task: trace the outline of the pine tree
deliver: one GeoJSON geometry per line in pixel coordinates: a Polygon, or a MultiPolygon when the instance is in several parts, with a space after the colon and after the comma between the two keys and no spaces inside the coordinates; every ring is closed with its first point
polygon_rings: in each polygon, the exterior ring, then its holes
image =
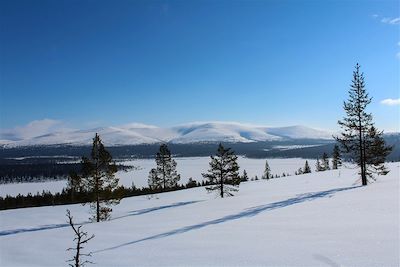
{"type": "Polygon", "coordinates": [[[243,174],[241,178],[241,182],[245,182],[249,180],[248,175],[246,171],[247,170],[243,170],[243,174]]]}
{"type": "Polygon", "coordinates": [[[232,196],[234,192],[238,191],[238,187],[240,183],[239,168],[237,161],[237,157],[233,151],[229,148],[225,149],[221,144],[219,144],[216,156],[211,156],[211,160],[209,164],[210,168],[207,173],[202,173],[203,177],[207,179],[213,185],[206,187],[207,191],[211,191],[218,190],[222,199],[225,195],[232,196]]]}
{"type": "Polygon", "coordinates": [[[74,262],[68,265],[74,267],[81,267],[85,266],[86,263],[93,263],[90,261],[81,259],[84,257],[90,257],[92,253],[82,253],[82,250],[85,248],[82,246],[95,237],[96,236],[92,235],[88,238],[87,232],[85,232],[81,230],[82,226],[83,225],[81,225],[77,227],[76,226],[73,221],[73,217],[70,212],[68,209],[66,215],[68,219],[69,224],[73,230],[75,235],[74,241],[76,241],[76,246],[73,248],[68,248],[67,251],[75,251],[75,254],[73,258],[67,261],[68,262],[74,262]]]}
{"type": "Polygon", "coordinates": [[[339,146],[336,144],[335,144],[332,155],[332,169],[338,169],[342,164],[342,162],[340,152],[339,146]]]}
{"type": "Polygon", "coordinates": [[[151,169],[148,176],[148,180],[149,188],[153,190],[157,189],[161,189],[162,187],[162,178],[158,176],[157,170],[154,168],[152,169],[151,169]]]}
{"type": "Polygon", "coordinates": [[[305,165],[303,169],[303,173],[311,173],[311,169],[309,165],[307,160],[306,159],[305,165]]]}
{"type": "Polygon", "coordinates": [[[349,98],[347,102],[345,100],[343,107],[347,116],[337,122],[339,124],[343,131],[340,135],[334,138],[340,143],[343,151],[350,156],[353,161],[357,163],[361,170],[360,173],[363,186],[367,185],[367,170],[365,138],[372,124],[372,115],[366,112],[367,105],[371,103],[371,99],[366,91],[364,77],[363,73],[360,73],[360,66],[357,62],[353,76],[352,83],[349,90],[349,98]]]}
{"type": "Polygon", "coordinates": [[[367,176],[372,177],[372,174],[375,173],[379,175],[384,175],[389,173],[384,164],[386,158],[392,150],[392,146],[386,146],[385,142],[383,138],[383,131],[377,131],[373,125],[369,130],[366,136],[365,141],[365,159],[367,168],[366,173],[367,176]]]}
{"type": "Polygon", "coordinates": [[[115,196],[111,199],[111,192],[118,187],[118,183],[119,179],[114,176],[117,171],[117,167],[112,160],[112,156],[105,148],[98,134],[96,132],[93,142],[90,158],[84,157],[82,159],[83,166],[82,171],[81,179],[84,190],[90,193],[93,198],[90,205],[95,215],[91,218],[97,222],[109,219],[112,210],[110,206],[113,205],[118,204],[120,199],[115,196]]]}
{"type": "Polygon", "coordinates": [[[321,167],[322,171],[330,170],[329,161],[329,159],[327,153],[324,152],[322,158],[322,162],[321,167]]]}
{"type": "Polygon", "coordinates": [[[264,173],[262,177],[262,179],[268,179],[266,180],[273,178],[271,174],[271,170],[267,160],[266,159],[264,173]]]}
{"type": "Polygon", "coordinates": [[[317,172],[322,171],[323,171],[323,169],[320,162],[319,158],[317,156],[316,163],[316,170],[317,172]]]}
{"type": "Polygon", "coordinates": [[[177,173],[176,168],[177,164],[175,160],[172,158],[171,153],[166,144],[162,144],[155,158],[157,167],[150,170],[148,182],[151,189],[162,189],[164,190],[168,188],[173,188],[178,186],[178,182],[180,179],[180,175],[177,173]]]}

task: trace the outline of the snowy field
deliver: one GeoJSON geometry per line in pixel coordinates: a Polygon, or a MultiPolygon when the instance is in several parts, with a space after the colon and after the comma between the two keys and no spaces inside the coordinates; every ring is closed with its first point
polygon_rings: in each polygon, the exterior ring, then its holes
{"type": "MultiPolygon", "coordinates": [[[[156,166],[154,159],[139,159],[137,160],[124,162],[125,165],[132,165],[137,167],[127,172],[121,171],[116,174],[120,179],[120,184],[131,187],[132,182],[138,187],[144,187],[148,185],[147,182],[149,171],[156,166]]],[[[31,193],[41,192],[44,190],[49,191],[53,193],[57,192],[61,192],[66,185],[66,180],[62,181],[45,182],[31,183],[20,183],[0,185],[0,196],[4,196],[8,195],[15,196],[19,194],[19,193],[24,195],[31,193]]],[[[178,171],[181,175],[181,183],[185,184],[190,177],[198,181],[202,181],[202,173],[208,171],[210,158],[208,157],[188,157],[186,158],[176,158],[178,171]]],[[[267,159],[271,168],[272,173],[281,175],[283,172],[292,174],[301,167],[304,167],[305,159],[297,158],[292,158],[288,159],[267,159]]],[[[251,159],[243,157],[239,157],[238,161],[240,166],[240,171],[241,175],[245,168],[250,178],[256,175],[261,179],[265,165],[265,159],[251,159]]],[[[315,169],[315,160],[308,160],[310,165],[313,170],[315,169]]]]}
{"type": "MultiPolygon", "coordinates": [[[[66,266],[66,260],[72,257],[72,253],[65,250],[73,245],[73,232],[66,223],[65,210],[70,209],[77,223],[84,223],[84,229],[96,237],[87,245],[86,253],[92,250],[94,266],[363,266],[399,266],[399,175],[400,163],[389,163],[390,172],[387,176],[378,177],[378,181],[366,187],[358,187],[356,169],[346,169],[294,176],[268,181],[264,180],[242,183],[239,191],[234,197],[221,199],[212,194],[207,194],[203,187],[161,194],[151,198],[143,196],[124,199],[114,210],[111,221],[96,223],[88,223],[88,206],[73,205],[0,211],[0,266],[66,266]]],[[[198,165],[207,164],[199,160],[198,165]]],[[[263,171],[257,167],[253,171],[263,171]]]]}

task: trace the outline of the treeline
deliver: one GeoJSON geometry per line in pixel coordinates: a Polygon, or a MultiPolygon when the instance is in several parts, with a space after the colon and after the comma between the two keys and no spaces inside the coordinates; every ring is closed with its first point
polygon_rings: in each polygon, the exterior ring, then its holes
{"type": "MultiPolygon", "coordinates": [[[[12,196],[0,197],[0,210],[34,207],[61,205],[72,204],[87,203],[93,201],[93,192],[82,191],[76,192],[70,189],[63,189],[62,192],[52,194],[51,192],[47,191],[33,195],[30,193],[27,195],[22,195],[12,196]]],[[[103,190],[103,195],[107,195],[107,199],[121,199],[127,197],[147,195],[180,190],[197,187],[212,185],[207,181],[197,182],[190,178],[188,182],[184,185],[176,185],[176,186],[163,189],[159,188],[149,188],[151,187],[138,188],[134,186],[128,187],[120,186],[113,191],[103,190]]]]}
{"type": "MultiPolygon", "coordinates": [[[[70,173],[75,172],[79,173],[81,169],[81,163],[48,163],[26,164],[8,164],[0,165],[0,184],[13,183],[30,182],[53,181],[60,180],[64,180],[69,177],[70,173]]],[[[118,164],[117,166],[118,170],[127,170],[134,167],[118,164]]]]}

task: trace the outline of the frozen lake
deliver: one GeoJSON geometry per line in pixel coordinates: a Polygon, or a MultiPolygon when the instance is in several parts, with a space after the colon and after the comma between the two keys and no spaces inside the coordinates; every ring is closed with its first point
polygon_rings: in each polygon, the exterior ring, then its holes
{"type": "MultiPolygon", "coordinates": [[[[264,169],[266,160],[268,160],[272,173],[280,175],[284,172],[293,175],[298,168],[303,167],[305,163],[305,159],[299,158],[292,158],[286,159],[282,158],[264,159],[252,159],[239,156],[238,161],[240,168],[240,173],[242,175],[244,168],[247,172],[250,179],[256,175],[261,179],[264,169]]],[[[123,164],[137,167],[128,171],[129,172],[119,171],[116,175],[120,180],[120,184],[127,186],[131,186],[133,182],[136,187],[143,187],[147,186],[148,174],[151,168],[155,168],[155,159],[136,159],[138,160],[126,161],[123,164]]],[[[180,184],[186,184],[190,177],[197,181],[203,181],[201,173],[208,172],[210,157],[185,157],[183,158],[175,158],[178,172],[181,176],[180,184]]],[[[44,190],[54,192],[61,192],[66,185],[66,181],[53,181],[49,182],[27,183],[6,184],[0,186],[0,196],[8,195],[15,196],[19,194],[24,194],[40,192],[44,190]]],[[[310,167],[314,172],[316,160],[308,159],[310,167]]]]}

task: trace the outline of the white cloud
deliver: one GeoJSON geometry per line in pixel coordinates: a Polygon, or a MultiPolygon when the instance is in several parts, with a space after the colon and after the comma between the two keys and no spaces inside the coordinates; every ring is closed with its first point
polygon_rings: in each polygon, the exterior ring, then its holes
{"type": "Polygon", "coordinates": [[[385,17],[381,19],[382,24],[383,23],[395,25],[400,24],[400,17],[395,18],[385,17]]]}
{"type": "Polygon", "coordinates": [[[373,14],[372,16],[374,19],[379,17],[379,15],[377,14],[373,14]]]}
{"type": "Polygon", "coordinates": [[[9,129],[0,129],[0,139],[15,140],[13,141],[24,139],[31,138],[47,134],[57,131],[63,131],[68,129],[62,121],[50,119],[44,119],[40,120],[35,120],[23,126],[19,126],[9,129]]]}
{"type": "Polygon", "coordinates": [[[396,99],[387,98],[389,99],[385,99],[380,102],[381,104],[391,106],[400,105],[400,98],[396,99]]]}

